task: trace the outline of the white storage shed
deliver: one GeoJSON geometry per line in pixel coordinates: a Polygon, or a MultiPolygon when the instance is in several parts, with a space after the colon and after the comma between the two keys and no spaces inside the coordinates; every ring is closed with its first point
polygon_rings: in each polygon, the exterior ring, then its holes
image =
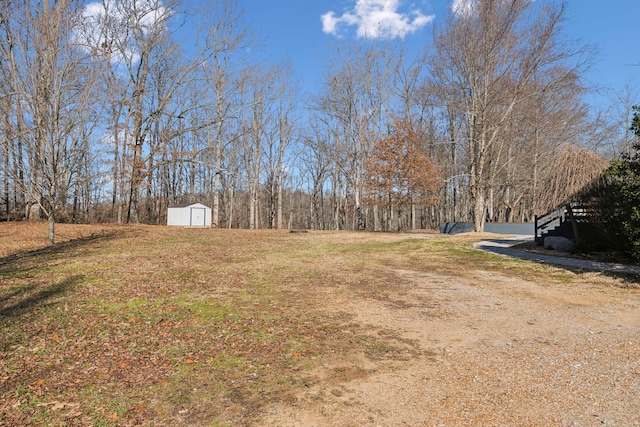
{"type": "Polygon", "coordinates": [[[192,204],[184,204],[178,205],[168,208],[167,219],[167,226],[177,226],[210,227],[211,225],[212,215],[211,208],[199,203],[194,203],[192,204]]]}

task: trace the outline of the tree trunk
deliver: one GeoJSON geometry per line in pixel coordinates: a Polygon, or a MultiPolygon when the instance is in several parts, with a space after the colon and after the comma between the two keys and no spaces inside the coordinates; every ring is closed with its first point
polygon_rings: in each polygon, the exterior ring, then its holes
{"type": "Polygon", "coordinates": [[[473,208],[473,226],[475,232],[482,232],[484,229],[484,224],[486,216],[486,205],[484,195],[482,190],[475,189],[475,194],[472,194],[473,208]]]}
{"type": "Polygon", "coordinates": [[[571,204],[566,204],[566,209],[571,222],[572,229],[574,236],[574,242],[578,242],[579,241],[581,237],[579,231],[578,225],[573,212],[571,204]]]}
{"type": "Polygon", "coordinates": [[[411,205],[411,229],[415,231],[416,229],[416,205],[412,200],[411,205]]]}
{"type": "Polygon", "coordinates": [[[379,213],[379,207],[376,203],[373,208],[373,218],[374,225],[373,227],[375,232],[380,231],[380,227],[379,222],[380,224],[379,213]]]}
{"type": "Polygon", "coordinates": [[[48,239],[49,243],[53,245],[55,242],[55,211],[53,207],[50,207],[50,209],[48,217],[48,239]]]}
{"type": "Polygon", "coordinates": [[[212,225],[215,227],[219,227],[219,218],[220,196],[220,172],[222,162],[221,157],[221,143],[219,134],[221,131],[221,124],[218,127],[218,135],[216,136],[215,147],[215,168],[214,172],[213,193],[212,225]]]}
{"type": "Polygon", "coordinates": [[[283,216],[283,204],[282,175],[278,176],[277,201],[277,229],[284,229],[283,216]]]}

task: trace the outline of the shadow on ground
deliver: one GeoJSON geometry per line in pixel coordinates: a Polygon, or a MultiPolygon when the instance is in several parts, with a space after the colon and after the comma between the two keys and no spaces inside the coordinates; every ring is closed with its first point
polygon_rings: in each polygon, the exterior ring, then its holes
{"type": "Polygon", "coordinates": [[[43,269],[53,262],[68,258],[81,251],[85,251],[95,244],[122,236],[123,232],[117,232],[105,233],[83,237],[28,251],[19,252],[0,258],[0,320],[7,320],[21,316],[37,308],[46,306],[51,299],[64,294],[72,290],[83,281],[84,275],[73,275],[53,283],[44,283],[39,279],[34,279],[40,274],[34,274],[36,270],[43,269]]]}
{"type": "Polygon", "coordinates": [[[485,241],[474,244],[475,248],[491,253],[535,262],[541,264],[551,265],[564,268],[575,273],[582,273],[586,271],[597,272],[623,281],[629,287],[638,287],[640,284],[640,266],[625,264],[626,263],[610,262],[566,256],[562,256],[563,254],[553,251],[548,254],[542,253],[531,246],[528,241],[517,239],[494,239],[496,240],[485,241]]]}
{"type": "Polygon", "coordinates": [[[23,287],[16,291],[0,296],[0,318],[18,317],[33,309],[33,308],[46,305],[47,301],[58,295],[63,294],[71,290],[83,280],[85,276],[79,275],[75,275],[69,277],[46,288],[38,290],[41,286],[33,284],[26,287],[23,287]]]}

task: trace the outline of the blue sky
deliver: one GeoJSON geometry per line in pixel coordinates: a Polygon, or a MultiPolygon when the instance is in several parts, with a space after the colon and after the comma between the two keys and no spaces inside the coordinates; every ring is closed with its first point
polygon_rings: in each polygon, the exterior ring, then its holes
{"type": "Polygon", "coordinates": [[[566,25],[568,34],[585,42],[594,45],[598,50],[595,64],[587,77],[596,83],[616,89],[628,84],[640,90],[640,50],[637,46],[637,42],[640,38],[640,2],[636,0],[572,0],[569,5],[566,25]]]}
{"type": "MultiPolygon", "coordinates": [[[[314,90],[319,82],[331,51],[340,40],[362,40],[357,34],[371,34],[374,30],[370,22],[385,22],[387,32],[380,36],[388,36],[395,31],[403,33],[405,43],[410,52],[416,52],[428,45],[434,25],[443,25],[448,11],[454,1],[463,3],[470,0],[240,0],[240,5],[244,10],[246,20],[262,45],[259,50],[265,55],[265,59],[277,62],[283,59],[291,60],[305,90],[314,90]],[[372,6],[387,5],[384,10],[372,6]]],[[[634,48],[640,37],[640,0],[569,0],[567,13],[566,34],[571,38],[595,46],[598,50],[594,66],[586,77],[589,82],[617,90],[627,84],[640,89],[640,49],[634,48]]]]}

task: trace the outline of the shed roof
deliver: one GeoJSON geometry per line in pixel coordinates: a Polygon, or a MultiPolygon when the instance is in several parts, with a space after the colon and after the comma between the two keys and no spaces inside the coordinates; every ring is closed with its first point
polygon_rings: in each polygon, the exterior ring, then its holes
{"type": "Polygon", "coordinates": [[[208,208],[208,207],[200,203],[184,203],[168,207],[171,208],[184,208],[193,206],[197,206],[201,207],[208,208]]]}

